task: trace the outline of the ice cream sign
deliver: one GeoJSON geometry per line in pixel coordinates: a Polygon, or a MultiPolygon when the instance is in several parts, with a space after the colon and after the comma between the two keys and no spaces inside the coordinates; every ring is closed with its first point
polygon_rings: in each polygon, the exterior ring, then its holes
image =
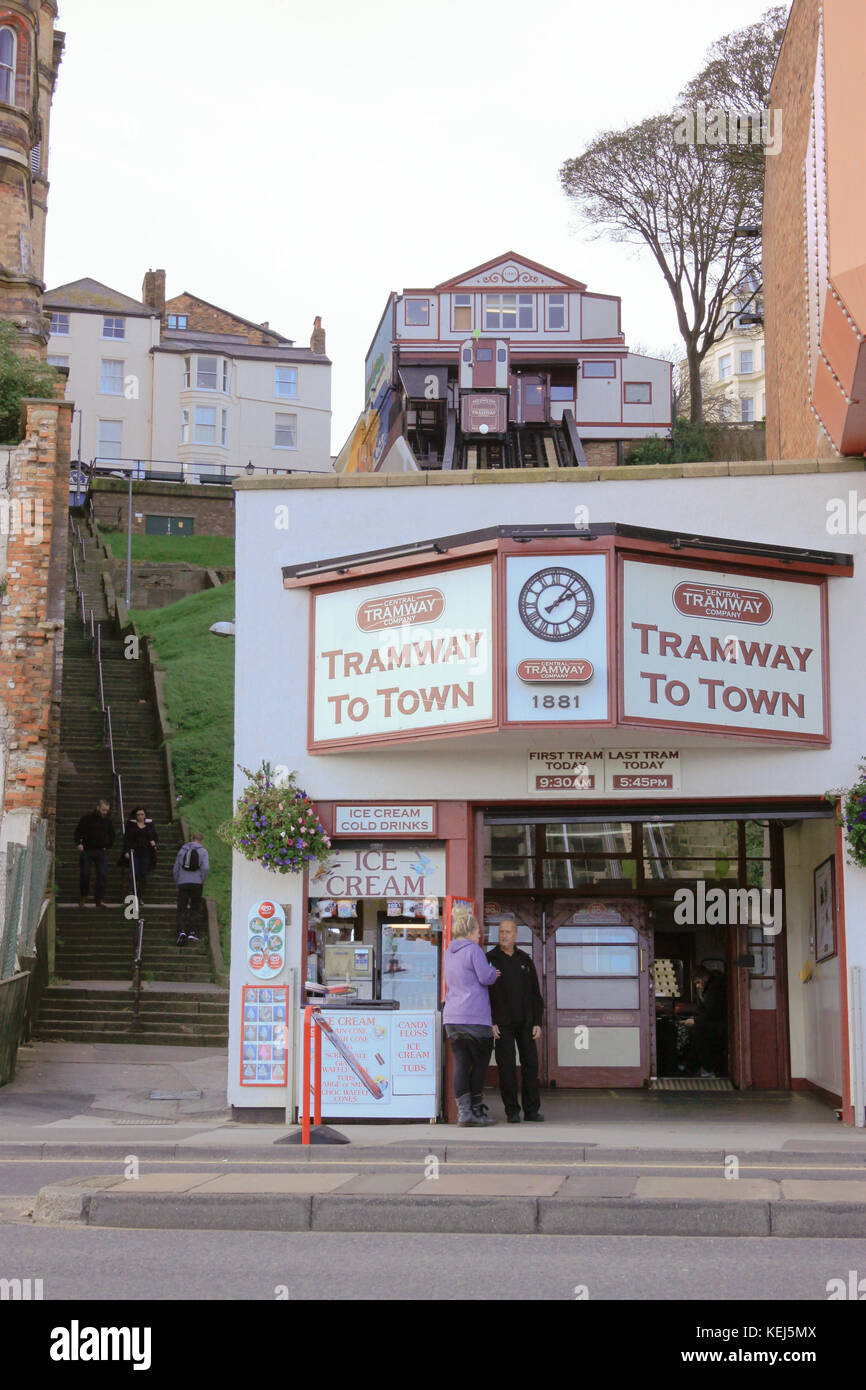
{"type": "Polygon", "coordinates": [[[309,896],[316,899],[401,898],[438,898],[445,896],[445,849],[441,846],[389,847],[384,849],[362,844],[344,847],[334,852],[309,878],[309,896]]]}
{"type": "Polygon", "coordinates": [[[272,979],[282,971],[285,963],[286,919],[282,907],[271,900],[260,900],[251,909],[248,916],[247,951],[249,972],[258,980],[272,979]]]}

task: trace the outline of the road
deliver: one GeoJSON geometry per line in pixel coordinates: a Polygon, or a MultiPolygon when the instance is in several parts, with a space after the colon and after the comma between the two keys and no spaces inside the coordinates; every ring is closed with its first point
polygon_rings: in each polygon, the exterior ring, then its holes
{"type": "Polygon", "coordinates": [[[293,1300],[575,1300],[582,1285],[590,1300],[826,1300],[826,1282],[856,1269],[866,1274],[865,1240],[510,1236],[174,1231],[37,1226],[16,1219],[8,1208],[0,1229],[0,1277],[43,1279],[44,1299],[213,1300],[273,1300],[280,1294],[293,1300]]]}

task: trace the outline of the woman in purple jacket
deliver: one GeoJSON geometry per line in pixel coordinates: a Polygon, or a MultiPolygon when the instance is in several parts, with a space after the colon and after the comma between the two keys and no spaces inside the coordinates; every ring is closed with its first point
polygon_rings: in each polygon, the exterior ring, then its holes
{"type": "Polygon", "coordinates": [[[485,1126],[498,1123],[487,1116],[487,1108],[483,1103],[483,1085],[493,1046],[493,1033],[489,989],[501,973],[489,963],[480,945],[481,935],[479,923],[474,916],[460,915],[455,918],[452,928],[452,939],[444,958],[446,996],[443,1013],[443,1023],[455,1057],[454,1087],[460,1126],[485,1126]]]}

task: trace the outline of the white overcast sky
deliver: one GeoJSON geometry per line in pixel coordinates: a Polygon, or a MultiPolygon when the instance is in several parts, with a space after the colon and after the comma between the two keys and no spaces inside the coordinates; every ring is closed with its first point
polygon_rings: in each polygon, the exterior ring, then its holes
{"type": "Polygon", "coordinates": [[[245,0],[61,0],[60,28],[68,35],[53,110],[46,278],[49,287],[89,275],[138,298],[146,268],[166,267],[169,296],[187,290],[307,344],[315,314],[322,315],[333,367],[333,453],[341,447],[363,403],[363,360],[389,291],[431,285],[511,248],[622,299],[626,339],[650,351],[665,350],[678,338],[670,300],[653,262],[629,246],[587,238],[560,190],[556,171],[594,135],[670,107],[715,38],[759,19],[770,0],[427,0],[245,0]]]}

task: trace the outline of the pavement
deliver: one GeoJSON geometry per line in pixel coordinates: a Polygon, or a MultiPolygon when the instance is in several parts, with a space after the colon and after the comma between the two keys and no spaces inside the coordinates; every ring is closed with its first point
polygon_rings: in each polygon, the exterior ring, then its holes
{"type": "MultiPolygon", "coordinates": [[[[545,1123],[461,1129],[453,1125],[333,1123],[348,1144],[298,1146],[296,1125],[236,1123],[225,1103],[226,1052],[212,1049],[39,1043],[20,1051],[17,1078],[0,1092],[0,1220],[150,1229],[480,1233],[485,1234],[866,1237],[866,1132],[841,1126],[831,1106],[806,1093],[546,1092],[545,1123]]],[[[497,1097],[487,1096],[492,1115],[502,1111],[497,1097]]]]}

